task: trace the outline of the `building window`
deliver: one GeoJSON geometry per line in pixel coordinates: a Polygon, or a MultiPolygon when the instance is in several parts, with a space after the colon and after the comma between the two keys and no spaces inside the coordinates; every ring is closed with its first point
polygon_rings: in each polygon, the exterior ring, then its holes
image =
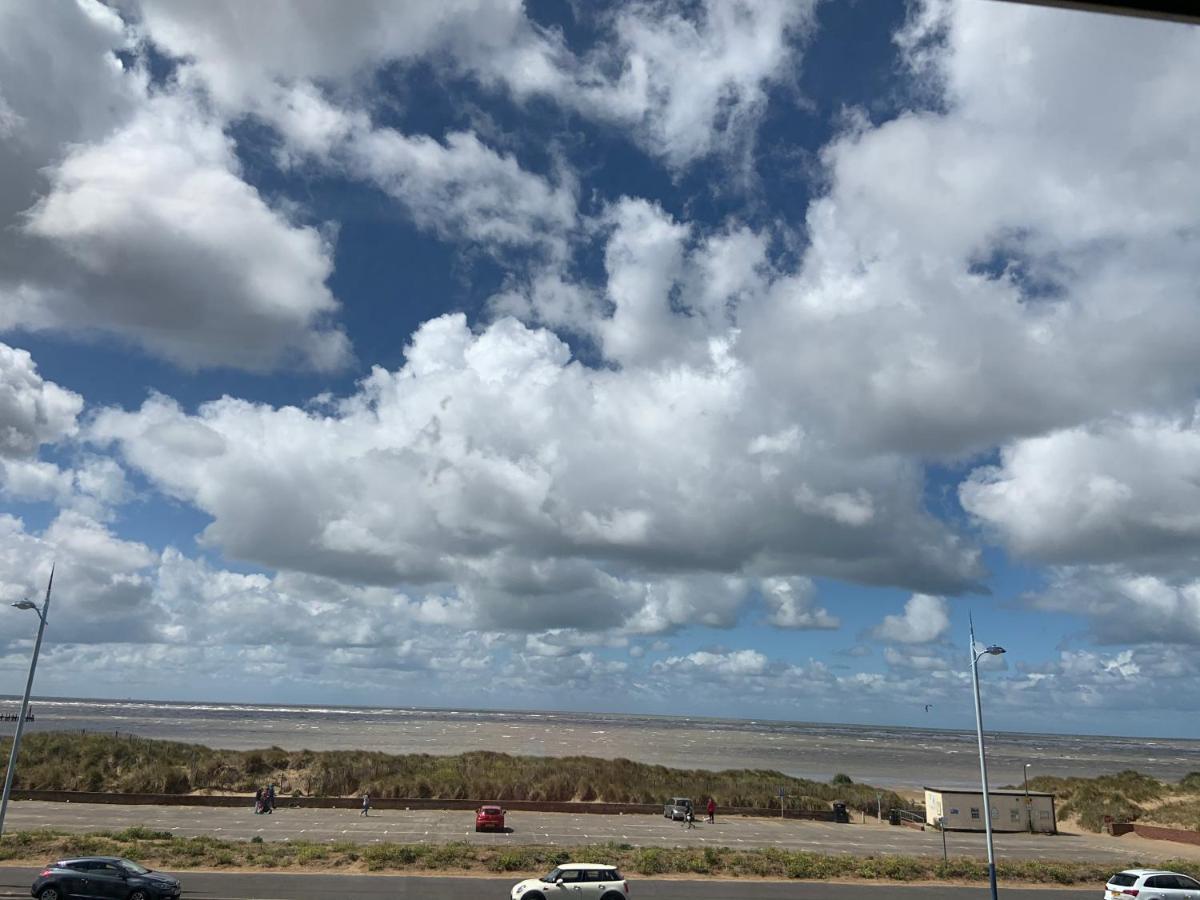
{"type": "Polygon", "coordinates": [[[979,808],[974,807],[970,808],[971,818],[976,820],[980,818],[980,812],[979,808]]]}

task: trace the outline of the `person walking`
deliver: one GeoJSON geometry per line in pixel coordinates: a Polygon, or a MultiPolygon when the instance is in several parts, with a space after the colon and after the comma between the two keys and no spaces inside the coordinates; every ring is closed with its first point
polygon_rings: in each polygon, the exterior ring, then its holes
{"type": "Polygon", "coordinates": [[[695,818],[694,811],[690,808],[688,808],[685,817],[684,828],[689,829],[695,829],[695,818]]]}
{"type": "Polygon", "coordinates": [[[275,806],[276,793],[274,784],[273,783],[268,786],[266,793],[266,813],[273,813],[275,806]]]}
{"type": "Polygon", "coordinates": [[[255,814],[261,814],[263,810],[263,790],[260,786],[255,793],[255,801],[254,810],[255,814]]]}
{"type": "Polygon", "coordinates": [[[716,806],[714,798],[710,797],[706,806],[708,816],[707,821],[710,824],[715,824],[715,814],[716,806]]]}
{"type": "Polygon", "coordinates": [[[362,799],[362,804],[360,816],[369,816],[370,800],[369,793],[364,792],[362,799]]]}

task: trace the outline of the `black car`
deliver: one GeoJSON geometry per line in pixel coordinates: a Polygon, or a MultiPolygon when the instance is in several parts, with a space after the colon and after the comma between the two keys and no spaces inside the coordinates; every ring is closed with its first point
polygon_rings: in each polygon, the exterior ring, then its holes
{"type": "Polygon", "coordinates": [[[79,857],[59,860],[46,865],[31,887],[31,894],[39,900],[74,900],[78,898],[105,898],[109,900],[175,900],[181,893],[180,882],[173,877],[153,871],[130,860],[116,857],[79,857]]]}

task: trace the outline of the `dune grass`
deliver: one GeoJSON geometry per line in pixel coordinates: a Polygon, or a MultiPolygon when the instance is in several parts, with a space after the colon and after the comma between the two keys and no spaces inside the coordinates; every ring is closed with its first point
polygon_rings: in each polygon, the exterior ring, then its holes
{"type": "MultiPolygon", "coordinates": [[[[76,835],[46,830],[9,833],[0,840],[0,861],[43,862],[70,855],[116,855],[136,859],[151,867],[175,871],[193,869],[264,870],[318,869],[333,872],[393,872],[397,873],[476,872],[531,877],[566,861],[615,863],[629,877],[677,875],[817,880],[853,880],[986,883],[986,863],[975,858],[962,858],[830,855],[772,849],[739,850],[719,847],[691,848],[636,848],[626,844],[601,844],[568,848],[549,846],[494,847],[459,843],[442,844],[270,842],[225,841],[208,837],[176,838],[160,833],[130,830],[76,835]]],[[[998,874],[1002,882],[1068,885],[1101,885],[1111,873],[1127,866],[1151,864],[1185,872],[1193,867],[1188,860],[1129,860],[1126,865],[1041,860],[999,861],[998,874]]]]}
{"type": "MultiPolygon", "coordinates": [[[[719,807],[779,808],[778,788],[786,788],[789,809],[827,810],[833,800],[844,800],[854,809],[875,811],[877,793],[882,793],[884,808],[908,805],[894,792],[856,783],[842,775],[833,784],[789,777],[776,771],[737,769],[721,771],[675,769],[620,759],[611,760],[588,757],[534,757],[479,751],[452,756],[400,755],[361,751],[287,751],[277,747],[245,751],[217,750],[200,745],[100,734],[41,732],[28,735],[22,743],[15,787],[29,789],[182,794],[194,791],[249,792],[268,782],[275,782],[283,795],[354,796],[368,790],[374,797],[663,803],[673,796],[688,795],[699,801],[713,796],[719,807]]],[[[0,741],[0,761],[8,757],[0,741]]]]}
{"type": "Polygon", "coordinates": [[[1103,830],[1105,816],[1111,816],[1114,822],[1142,821],[1200,829],[1200,773],[1191,773],[1177,783],[1167,783],[1132,770],[1125,770],[1119,773],[1091,778],[1066,778],[1042,776],[1030,780],[1030,790],[1053,792],[1056,796],[1059,819],[1074,819],[1084,828],[1097,832],[1103,830]]]}

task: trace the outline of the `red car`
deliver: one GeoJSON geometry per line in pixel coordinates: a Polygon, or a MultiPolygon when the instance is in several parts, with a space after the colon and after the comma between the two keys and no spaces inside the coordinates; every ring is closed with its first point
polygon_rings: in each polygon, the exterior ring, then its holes
{"type": "Polygon", "coordinates": [[[503,832],[505,828],[505,811],[498,806],[490,805],[484,805],[477,810],[475,828],[476,832],[487,831],[498,831],[503,832]]]}

